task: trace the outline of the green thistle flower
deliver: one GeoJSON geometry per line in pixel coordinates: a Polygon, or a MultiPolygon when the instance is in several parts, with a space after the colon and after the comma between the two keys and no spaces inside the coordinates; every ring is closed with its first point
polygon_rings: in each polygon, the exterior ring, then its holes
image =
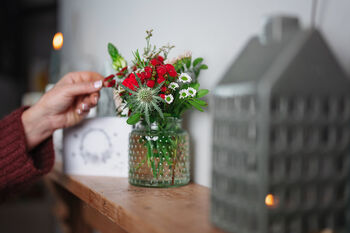
{"type": "Polygon", "coordinates": [[[127,99],[127,107],[132,110],[133,113],[138,113],[144,115],[144,117],[146,121],[149,126],[151,125],[150,120],[150,114],[153,110],[157,111],[161,118],[164,118],[163,113],[159,106],[157,105],[161,102],[165,102],[164,101],[158,94],[163,83],[159,84],[157,88],[151,88],[146,85],[147,84],[142,84],[140,80],[135,73],[139,88],[138,86],[135,90],[131,90],[131,89],[121,84],[120,84],[125,90],[131,94],[127,99]]]}

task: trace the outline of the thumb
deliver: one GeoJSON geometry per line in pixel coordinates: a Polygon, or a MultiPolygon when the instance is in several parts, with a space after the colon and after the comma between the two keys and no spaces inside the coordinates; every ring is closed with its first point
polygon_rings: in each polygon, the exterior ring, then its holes
{"type": "Polygon", "coordinates": [[[81,95],[90,94],[94,92],[98,91],[102,88],[102,84],[103,84],[102,80],[97,80],[99,81],[89,82],[84,82],[66,85],[65,87],[65,91],[68,95],[73,96],[81,95]]]}

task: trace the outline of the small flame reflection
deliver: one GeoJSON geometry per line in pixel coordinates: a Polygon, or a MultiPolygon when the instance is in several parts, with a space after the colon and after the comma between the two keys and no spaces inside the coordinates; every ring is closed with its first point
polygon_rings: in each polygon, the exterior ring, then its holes
{"type": "Polygon", "coordinates": [[[276,207],[278,203],[278,199],[272,194],[268,194],[265,198],[265,204],[269,207],[276,207]]]}
{"type": "Polygon", "coordinates": [[[52,43],[53,44],[53,48],[56,50],[60,50],[62,48],[63,44],[63,34],[61,32],[57,32],[54,36],[52,43]]]}

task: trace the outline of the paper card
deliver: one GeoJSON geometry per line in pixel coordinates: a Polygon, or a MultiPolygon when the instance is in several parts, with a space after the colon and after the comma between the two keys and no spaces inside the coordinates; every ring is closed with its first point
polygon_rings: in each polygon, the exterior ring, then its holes
{"type": "Polygon", "coordinates": [[[78,125],[64,130],[63,135],[63,165],[65,173],[81,175],[103,176],[128,177],[128,147],[129,133],[133,130],[131,126],[127,124],[125,118],[109,117],[87,119],[78,125]]]}

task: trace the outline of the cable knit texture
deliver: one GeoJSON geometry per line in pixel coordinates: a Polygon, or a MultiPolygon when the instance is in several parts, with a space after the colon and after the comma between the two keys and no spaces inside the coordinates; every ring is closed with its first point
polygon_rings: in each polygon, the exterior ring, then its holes
{"type": "Polygon", "coordinates": [[[54,153],[52,137],[46,140],[36,147],[32,151],[28,152],[26,146],[26,141],[23,124],[21,118],[22,114],[26,108],[22,107],[4,118],[5,119],[0,120],[0,200],[3,200],[9,196],[16,193],[34,181],[39,177],[49,172],[53,166],[54,160],[54,153]]]}

